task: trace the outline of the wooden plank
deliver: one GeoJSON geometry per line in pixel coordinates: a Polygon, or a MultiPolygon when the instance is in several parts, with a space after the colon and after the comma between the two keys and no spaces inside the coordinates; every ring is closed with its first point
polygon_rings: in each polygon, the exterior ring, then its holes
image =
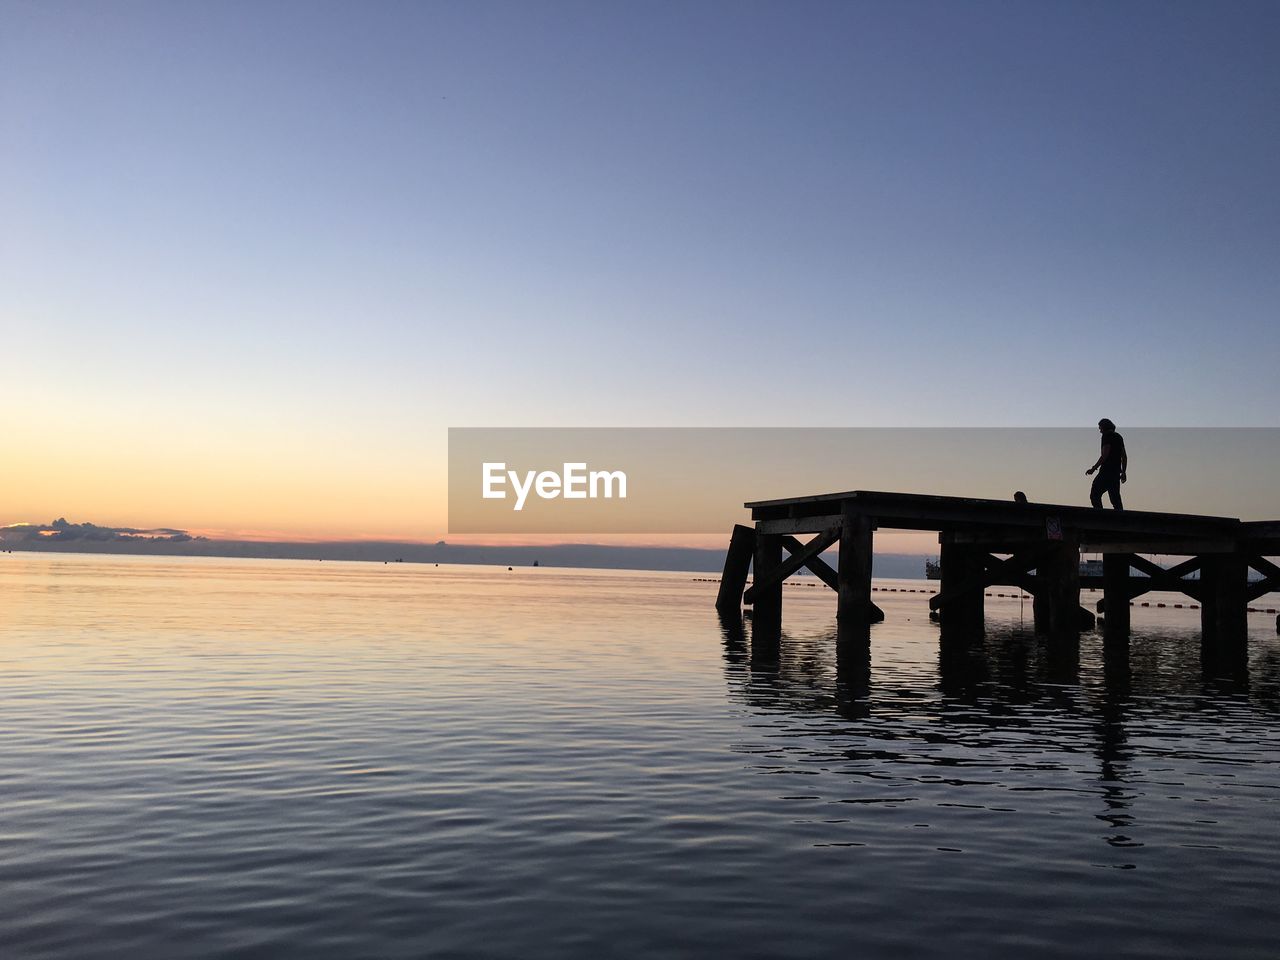
{"type": "Polygon", "coordinates": [[[1046,539],[1042,529],[1031,530],[1025,527],[982,527],[974,526],[945,531],[953,542],[978,547],[994,553],[1007,553],[1017,546],[1034,544],[1042,542],[1046,539]]]}
{"type": "MultiPolygon", "coordinates": [[[[1081,542],[1081,553],[1132,553],[1154,555],[1188,556],[1217,552],[1235,552],[1239,545],[1238,541],[1223,539],[1175,539],[1154,537],[1140,540],[1127,539],[1081,542]]],[[[1008,553],[1018,548],[1045,542],[1046,538],[1042,531],[1011,530],[1006,534],[993,534],[987,530],[973,528],[947,532],[956,542],[970,544],[992,553],[1008,553]]]]}
{"type": "Polygon", "coordinates": [[[756,533],[753,527],[739,524],[734,526],[727,552],[716,604],[717,609],[723,611],[736,611],[740,608],[755,548],[756,533]]]}
{"type": "Polygon", "coordinates": [[[1221,539],[1181,539],[1171,540],[1149,539],[1145,540],[1122,540],[1110,542],[1106,541],[1082,543],[1081,548],[1082,553],[1107,553],[1183,556],[1191,556],[1209,553],[1225,553],[1234,552],[1238,547],[1238,541],[1221,539]]]}
{"type": "Polygon", "coordinates": [[[785,535],[820,533],[834,526],[839,527],[842,522],[841,515],[823,515],[805,518],[786,518],[761,520],[756,523],[756,529],[758,533],[785,535]]]}
{"type": "MultiPolygon", "coordinates": [[[[825,585],[834,591],[838,591],[838,579],[837,572],[820,557],[815,556],[806,563],[807,568],[823,581],[825,585]]],[[[782,536],[782,543],[785,549],[792,554],[804,549],[804,543],[791,536],[782,536]]]]}
{"type": "MultiPolygon", "coordinates": [[[[1086,506],[1057,504],[1018,504],[1011,501],[866,491],[851,491],[840,493],[747,502],[755,520],[793,519],[811,514],[832,515],[837,504],[854,504],[882,527],[910,529],[945,529],[976,525],[999,525],[1040,530],[1047,516],[1056,516],[1088,542],[1117,539],[1119,535],[1194,538],[1211,537],[1235,541],[1243,535],[1241,521],[1236,518],[1134,510],[1098,511],[1086,506]]],[[[1260,535],[1271,530],[1259,528],[1260,535]]]]}
{"type": "Polygon", "coordinates": [[[1057,517],[1092,543],[1108,540],[1131,540],[1149,537],[1165,539],[1211,538],[1235,541],[1233,521],[1220,521],[1209,518],[1183,518],[1160,515],[1138,516],[1138,511],[1095,510],[1090,507],[1061,507],[1059,512],[1036,510],[1020,516],[1013,512],[1020,508],[1010,505],[993,508],[990,515],[978,514],[959,508],[926,513],[889,506],[875,508],[874,517],[879,527],[894,529],[950,530],[968,526],[987,526],[993,524],[1017,524],[1032,530],[1043,530],[1046,517],[1057,517]]]}
{"type": "Polygon", "coordinates": [[[757,577],[752,587],[747,590],[743,596],[744,602],[751,604],[758,593],[773,586],[775,582],[780,583],[797,571],[808,565],[809,561],[818,556],[841,538],[841,527],[834,527],[818,536],[799,551],[794,553],[765,577],[757,577]]]}
{"type": "Polygon", "coordinates": [[[1242,523],[1244,537],[1252,539],[1264,539],[1280,541],[1280,520],[1268,520],[1264,521],[1249,521],[1242,523]]]}
{"type": "MultiPolygon", "coordinates": [[[[931,510],[965,509],[975,513],[993,510],[1012,513],[1020,511],[1026,514],[1076,512],[1089,516],[1094,508],[1077,504],[1059,504],[1036,502],[1021,504],[1005,499],[976,498],[883,491],[854,490],[850,491],[745,502],[744,506],[749,509],[810,504],[815,503],[843,505],[850,501],[858,511],[874,515],[880,507],[890,505],[903,508],[910,507],[923,515],[931,510]]],[[[1219,516],[1135,510],[1115,511],[1136,518],[1172,518],[1230,524],[1239,528],[1242,522],[1237,518],[1219,516]]],[[[1243,525],[1258,531],[1259,535],[1280,536],[1280,521],[1262,521],[1243,525]]]]}

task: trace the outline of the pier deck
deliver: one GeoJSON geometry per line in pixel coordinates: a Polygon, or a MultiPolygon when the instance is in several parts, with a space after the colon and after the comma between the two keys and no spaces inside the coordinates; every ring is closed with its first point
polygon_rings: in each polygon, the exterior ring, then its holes
{"type": "Polygon", "coordinates": [[[936,531],[939,535],[942,574],[941,589],[930,601],[947,639],[981,635],[985,588],[995,585],[1017,586],[1032,594],[1036,629],[1056,642],[1071,642],[1094,623],[1093,613],[1080,607],[1081,584],[1103,588],[1104,634],[1108,641],[1128,641],[1130,601],[1151,590],[1181,591],[1200,602],[1205,660],[1236,660],[1244,655],[1247,603],[1268,592],[1280,590],[1280,569],[1266,557],[1280,555],[1280,521],[1244,522],[1237,518],[939,496],[861,490],[748,502],[755,526],[735,526],[716,606],[725,611],[752,604],[755,635],[780,635],[783,580],[806,567],[837,592],[837,634],[843,639],[865,637],[868,626],[884,618],[871,598],[873,532],[879,529],[936,531]],[[1081,551],[1103,554],[1103,576],[1082,579],[1078,565],[1081,551]],[[1189,558],[1167,570],[1143,555],[1185,556],[1189,558]],[[820,555],[838,544],[838,569],[832,569],[820,555]],[[754,567],[754,584],[746,590],[747,574],[754,567]],[[1250,568],[1262,579],[1250,581],[1250,568]]]}

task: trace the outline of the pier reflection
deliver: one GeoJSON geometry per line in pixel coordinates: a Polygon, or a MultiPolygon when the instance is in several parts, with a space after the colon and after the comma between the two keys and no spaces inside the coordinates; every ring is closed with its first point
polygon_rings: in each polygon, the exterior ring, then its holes
{"type": "Polygon", "coordinates": [[[815,768],[836,774],[821,802],[865,804],[918,801],[941,784],[962,788],[932,795],[933,805],[972,805],[992,810],[1019,810],[1037,796],[1095,797],[1097,803],[1086,813],[1103,831],[1085,829],[1118,851],[1143,846],[1141,807],[1196,788],[1225,768],[1218,749],[1235,764],[1255,762],[1252,753],[1241,759],[1240,736],[1258,739],[1256,762],[1268,762],[1280,712],[1280,644],[1257,643],[1249,674],[1228,678],[1205,677],[1197,631],[1136,635],[1125,644],[1109,644],[1092,634],[1066,652],[1018,627],[991,628],[979,642],[938,644],[937,634],[873,633],[872,644],[843,642],[834,626],[807,633],[784,633],[781,642],[754,645],[742,618],[722,619],[725,676],[731,699],[749,706],[771,732],[748,752],[767,752],[772,776],[791,768],[812,778],[815,768]],[[920,656],[931,647],[936,657],[920,656]]]}
{"type": "Polygon", "coordinates": [[[741,615],[721,613],[720,618],[724,659],[727,667],[747,668],[741,679],[747,699],[769,710],[834,711],[836,715],[849,718],[862,718],[869,715],[871,667],[870,645],[864,635],[852,637],[842,636],[836,627],[813,636],[798,636],[783,632],[779,638],[749,637],[746,623],[741,615]]]}

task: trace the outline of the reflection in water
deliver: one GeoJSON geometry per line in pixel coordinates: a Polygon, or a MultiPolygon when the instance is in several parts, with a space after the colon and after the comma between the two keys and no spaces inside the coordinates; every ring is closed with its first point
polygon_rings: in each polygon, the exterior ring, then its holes
{"type": "Polygon", "coordinates": [[[796,637],[784,632],[780,640],[766,637],[748,639],[743,616],[729,613],[719,613],[726,665],[747,666],[748,690],[760,702],[787,703],[792,696],[788,690],[803,690],[794,706],[798,709],[833,708],[838,715],[853,719],[867,716],[871,666],[869,644],[842,640],[835,628],[814,637],[796,637]]]}
{"type": "Polygon", "coordinates": [[[0,782],[6,802],[0,859],[5,956],[52,960],[85,955],[158,957],[307,956],[563,957],[632,954],[668,958],[866,955],[948,960],[1099,955],[1242,958],[1268,955],[1280,932],[1270,901],[1277,877],[1280,788],[1280,642],[1257,635],[1248,681],[1204,679],[1195,630],[1179,631],[1181,613],[1154,613],[1173,628],[1134,636],[1127,665],[1088,635],[1066,673],[1018,618],[1017,601],[993,598],[987,635],[963,650],[941,645],[921,591],[883,591],[886,619],[861,644],[840,643],[828,596],[798,588],[788,599],[787,636],[771,646],[753,641],[750,621],[712,618],[714,587],[673,574],[93,557],[2,557],[0,577],[0,782]],[[1206,876],[1214,879],[1211,923],[1199,909],[1206,876]]]}
{"type": "Polygon", "coordinates": [[[942,783],[953,789],[932,799],[937,804],[966,806],[1011,814],[1025,809],[1029,797],[1064,792],[1096,800],[1090,816],[1105,827],[1098,837],[1123,858],[1104,865],[1133,869],[1132,851],[1145,845],[1143,820],[1158,821],[1169,798],[1181,801],[1181,791],[1200,789],[1211,775],[1225,766],[1275,762],[1266,742],[1273,741],[1280,710],[1280,652],[1274,644],[1258,644],[1251,677],[1215,678],[1202,670],[1198,634],[1194,629],[1135,635],[1128,643],[1105,643],[1094,633],[1067,647],[1050,644],[1019,623],[993,625],[979,641],[937,643],[936,670],[912,672],[890,638],[884,648],[873,631],[871,645],[838,643],[835,628],[784,634],[782,641],[754,649],[739,618],[722,621],[726,675],[731,695],[774,724],[768,756],[801,769],[818,766],[845,775],[833,783],[842,795],[819,794],[826,802],[904,805],[922,802],[922,789],[942,783]],[[1260,727],[1262,744],[1240,751],[1241,729],[1260,727]]]}
{"type": "Polygon", "coordinates": [[[1097,816],[1115,832],[1105,837],[1107,843],[1115,847],[1128,847],[1141,845],[1130,836],[1134,819],[1129,810],[1136,796],[1125,784],[1129,755],[1124,721],[1130,695],[1131,676],[1127,645],[1112,643],[1103,645],[1103,694],[1098,705],[1095,725],[1096,751],[1100,764],[1098,781],[1106,810],[1097,816]]]}

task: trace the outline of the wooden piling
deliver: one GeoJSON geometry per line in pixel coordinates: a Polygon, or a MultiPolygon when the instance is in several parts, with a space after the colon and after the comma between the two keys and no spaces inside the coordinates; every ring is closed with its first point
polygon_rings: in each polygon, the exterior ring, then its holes
{"type": "Polygon", "coordinates": [[[1130,577],[1130,553],[1103,553],[1103,569],[1105,612],[1104,641],[1109,642],[1127,642],[1131,627],[1129,583],[1130,577]]]}
{"type": "MultiPolygon", "coordinates": [[[[780,579],[754,593],[752,618],[753,628],[753,639],[776,640],[781,635],[781,623],[783,587],[780,579]]],[[[754,562],[754,576],[757,582],[766,581],[782,562],[782,537],[775,534],[761,534],[757,532],[755,541],[754,562]]]]}
{"type": "Polygon", "coordinates": [[[1039,571],[1037,571],[1036,582],[1036,588],[1033,592],[1032,599],[1033,628],[1035,633],[1039,635],[1049,634],[1050,626],[1048,591],[1045,581],[1041,579],[1039,571]]]}
{"type": "Polygon", "coordinates": [[[982,637],[985,611],[984,588],[981,577],[984,566],[985,551],[966,544],[956,543],[952,538],[944,536],[940,542],[941,584],[941,595],[951,595],[955,591],[960,591],[958,595],[953,596],[939,612],[942,629],[948,639],[969,639],[982,637]]]}
{"type": "Polygon", "coordinates": [[[1079,541],[1065,534],[1062,540],[1047,542],[1037,569],[1046,608],[1046,635],[1053,641],[1078,640],[1080,599],[1079,566],[1079,541]]]}
{"type": "Polygon", "coordinates": [[[1248,564],[1241,554],[1209,554],[1204,557],[1201,572],[1202,663],[1205,669],[1215,673],[1222,669],[1232,673],[1247,662],[1247,612],[1248,564]]]}
{"type": "Polygon", "coordinates": [[[738,611],[741,606],[742,599],[756,546],[756,533],[754,527],[738,524],[733,529],[727,553],[715,608],[723,612],[738,611]]]}
{"type": "Polygon", "coordinates": [[[848,636],[870,625],[874,618],[871,588],[873,553],[873,530],[870,517],[846,505],[842,512],[837,576],[838,580],[837,631],[848,636]]]}

